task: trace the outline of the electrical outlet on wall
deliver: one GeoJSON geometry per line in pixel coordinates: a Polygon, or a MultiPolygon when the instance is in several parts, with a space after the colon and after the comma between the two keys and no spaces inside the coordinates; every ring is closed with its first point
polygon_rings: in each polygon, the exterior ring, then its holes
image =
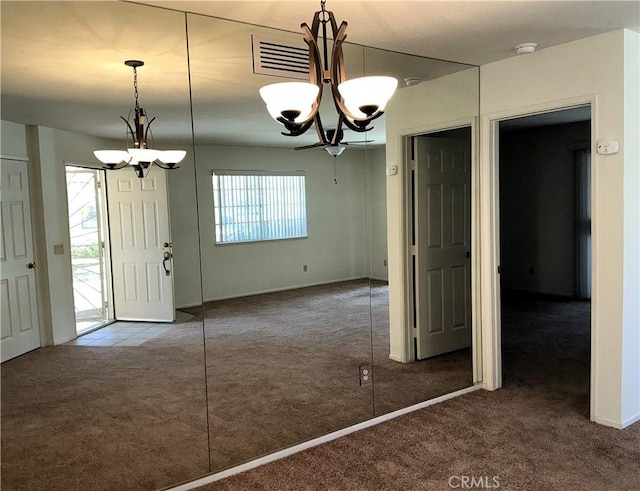
{"type": "Polygon", "coordinates": [[[304,264],[302,268],[303,272],[307,272],[308,270],[308,265],[304,264]]]}
{"type": "Polygon", "coordinates": [[[371,369],[370,365],[366,364],[367,365],[363,365],[359,366],[359,374],[360,386],[366,385],[371,383],[372,378],[371,369]]]}

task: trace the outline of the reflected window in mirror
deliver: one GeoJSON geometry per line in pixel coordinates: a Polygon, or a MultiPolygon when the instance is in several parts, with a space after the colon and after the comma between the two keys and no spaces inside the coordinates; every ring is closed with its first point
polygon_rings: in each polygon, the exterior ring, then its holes
{"type": "Polygon", "coordinates": [[[307,237],[306,194],[306,174],[302,171],[293,172],[243,171],[214,171],[212,177],[216,244],[222,244],[300,238],[307,237]]]}

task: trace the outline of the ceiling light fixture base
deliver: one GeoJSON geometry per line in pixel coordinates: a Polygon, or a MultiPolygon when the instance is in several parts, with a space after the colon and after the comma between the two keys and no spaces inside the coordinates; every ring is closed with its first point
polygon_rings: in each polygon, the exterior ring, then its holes
{"type": "Polygon", "coordinates": [[[123,63],[127,66],[134,68],[136,68],[144,66],[144,62],[140,60],[127,60],[123,63]]]}

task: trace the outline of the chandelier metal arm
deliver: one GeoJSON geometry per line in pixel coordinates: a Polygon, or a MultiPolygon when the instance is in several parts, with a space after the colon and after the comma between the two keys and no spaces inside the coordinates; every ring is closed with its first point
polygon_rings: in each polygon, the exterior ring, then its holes
{"type": "Polygon", "coordinates": [[[164,163],[159,160],[156,160],[152,163],[154,164],[161,168],[165,170],[172,170],[180,168],[180,166],[175,163],[164,163]]]}
{"type": "Polygon", "coordinates": [[[320,116],[319,112],[317,112],[314,118],[317,136],[322,144],[328,144],[329,142],[325,133],[320,116]]]}
{"type": "Polygon", "coordinates": [[[303,123],[294,123],[282,117],[278,117],[277,121],[282,123],[289,132],[289,133],[284,132],[280,133],[285,136],[300,136],[309,129],[314,122],[314,118],[310,119],[303,123]]]}
{"type": "Polygon", "coordinates": [[[128,166],[129,165],[129,161],[124,161],[122,162],[113,164],[113,163],[104,164],[102,167],[103,169],[112,170],[118,170],[128,166]]]}
{"type": "Polygon", "coordinates": [[[120,116],[122,120],[126,123],[127,126],[133,142],[135,143],[136,139],[135,137],[135,133],[130,123],[127,119],[122,116],[120,116]]]}
{"type": "Polygon", "coordinates": [[[342,137],[343,139],[344,134],[341,128],[343,123],[347,121],[343,114],[339,113],[336,129],[331,133],[327,136],[331,139],[327,143],[333,146],[336,146],[341,143],[342,137]]]}
{"type": "Polygon", "coordinates": [[[145,114],[143,108],[136,107],[135,112],[134,123],[135,129],[134,148],[145,148],[144,143],[144,122],[145,114]]]}
{"type": "Polygon", "coordinates": [[[283,122],[279,117],[277,120],[283,123],[290,132],[287,136],[299,136],[311,126],[307,124],[314,121],[319,110],[322,99],[323,79],[323,75],[321,65],[319,48],[317,42],[317,34],[313,35],[317,30],[318,19],[314,17],[313,27],[311,30],[305,22],[301,26],[304,36],[304,40],[309,49],[309,82],[319,87],[317,98],[312,105],[312,111],[305,120],[297,123],[290,121],[283,122]]]}
{"type": "Polygon", "coordinates": [[[155,121],[156,117],[153,117],[147,124],[144,133],[144,137],[143,142],[141,142],[141,148],[147,148],[147,144],[149,132],[150,132],[151,124],[155,121]],[[142,147],[142,143],[144,144],[144,147],[142,147]]]}
{"type": "Polygon", "coordinates": [[[331,59],[332,59],[330,79],[332,94],[336,108],[346,126],[354,131],[359,132],[369,131],[373,128],[368,126],[370,122],[382,115],[384,111],[376,111],[365,119],[359,118],[352,114],[346,106],[343,98],[337,86],[346,80],[346,74],[344,68],[344,55],[342,46],[346,38],[347,23],[344,20],[335,36],[331,59]]]}

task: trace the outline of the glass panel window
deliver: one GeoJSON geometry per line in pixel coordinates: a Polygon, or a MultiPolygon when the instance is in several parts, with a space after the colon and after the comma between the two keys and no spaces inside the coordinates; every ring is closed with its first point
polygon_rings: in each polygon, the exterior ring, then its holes
{"type": "Polygon", "coordinates": [[[276,240],[307,237],[305,178],[304,172],[289,173],[246,171],[214,171],[212,179],[214,202],[215,235],[217,244],[225,244],[242,242],[276,240]]]}

